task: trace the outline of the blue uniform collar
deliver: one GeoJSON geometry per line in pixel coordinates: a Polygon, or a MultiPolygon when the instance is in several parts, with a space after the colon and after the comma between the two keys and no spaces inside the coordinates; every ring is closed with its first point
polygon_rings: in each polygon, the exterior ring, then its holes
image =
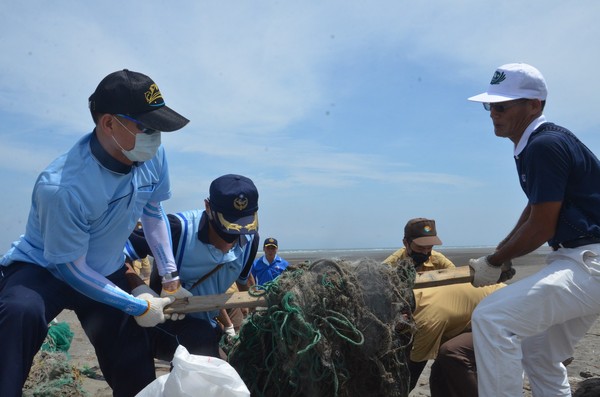
{"type": "Polygon", "coordinates": [[[209,244],[209,235],[208,218],[206,212],[203,212],[200,219],[198,229],[198,238],[202,243],[209,244]]]}
{"type": "Polygon", "coordinates": [[[113,172],[121,174],[127,174],[132,170],[132,165],[124,164],[114,158],[103,148],[98,139],[96,135],[96,128],[91,135],[90,144],[90,149],[92,154],[102,166],[113,172]]]}

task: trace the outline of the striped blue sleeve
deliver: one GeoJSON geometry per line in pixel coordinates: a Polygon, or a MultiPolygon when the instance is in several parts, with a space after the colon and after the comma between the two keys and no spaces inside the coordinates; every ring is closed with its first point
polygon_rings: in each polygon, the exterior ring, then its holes
{"type": "Polygon", "coordinates": [[[146,241],[152,252],[160,276],[173,272],[177,270],[173,253],[170,229],[168,220],[161,203],[150,202],[144,208],[141,220],[144,230],[146,241]]]}
{"type": "Polygon", "coordinates": [[[90,268],[83,257],[75,261],[57,265],[56,268],[63,280],[73,288],[84,295],[96,301],[116,308],[128,314],[137,316],[142,314],[147,310],[148,304],[145,300],[137,298],[129,294],[115,285],[102,275],[90,268]]]}

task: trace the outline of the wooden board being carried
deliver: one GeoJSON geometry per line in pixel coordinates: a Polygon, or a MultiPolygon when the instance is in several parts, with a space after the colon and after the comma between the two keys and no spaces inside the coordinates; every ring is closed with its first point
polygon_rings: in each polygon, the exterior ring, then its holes
{"type": "Polygon", "coordinates": [[[472,282],[474,273],[470,266],[461,266],[453,269],[444,269],[427,271],[418,273],[416,279],[414,289],[431,287],[463,283],[472,282]]]}
{"type": "MultiPolygon", "coordinates": [[[[263,296],[253,296],[245,292],[234,292],[236,293],[196,296],[178,300],[164,308],[164,313],[168,314],[175,313],[187,313],[218,310],[220,309],[266,307],[267,303],[263,296]]],[[[434,270],[418,273],[415,282],[414,289],[470,282],[473,280],[473,270],[468,266],[463,266],[453,269],[434,270]]]]}

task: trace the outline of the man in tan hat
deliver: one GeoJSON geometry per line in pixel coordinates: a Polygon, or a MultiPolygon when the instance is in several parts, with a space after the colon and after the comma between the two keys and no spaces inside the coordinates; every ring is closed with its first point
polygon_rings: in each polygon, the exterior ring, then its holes
{"type": "MultiPolygon", "coordinates": [[[[414,335],[411,349],[407,360],[410,374],[410,390],[414,389],[420,376],[428,361],[437,358],[440,345],[451,339],[470,331],[470,319],[475,306],[487,295],[504,286],[504,283],[475,289],[470,283],[452,285],[420,289],[414,290],[415,307],[413,314],[417,331],[414,335]]],[[[418,272],[450,268],[455,268],[454,264],[442,254],[433,250],[433,245],[441,245],[442,241],[438,238],[434,219],[416,218],[408,221],[404,229],[403,247],[383,261],[393,266],[400,264],[402,260],[410,259],[418,272]]],[[[451,373],[461,375],[464,385],[457,392],[464,392],[465,397],[473,395],[472,391],[477,389],[476,380],[469,382],[469,373],[461,368],[451,373]]],[[[446,379],[430,379],[432,395],[438,390],[432,386],[446,385],[446,379]]],[[[465,362],[471,363],[471,356],[459,356],[465,362]]],[[[444,375],[440,365],[436,376],[444,375]]],[[[459,395],[453,389],[451,396],[459,395]]]]}
{"type": "Polygon", "coordinates": [[[389,265],[396,265],[401,261],[409,258],[413,261],[416,271],[420,271],[435,270],[449,268],[455,268],[454,264],[442,254],[433,250],[433,245],[442,245],[442,241],[438,238],[436,229],[435,220],[423,218],[416,218],[408,221],[404,229],[404,235],[403,242],[404,246],[385,259],[383,262],[389,265]]]}
{"type": "MultiPolygon", "coordinates": [[[[415,218],[408,221],[404,228],[403,247],[396,251],[383,261],[386,265],[399,266],[403,261],[410,260],[413,264],[417,272],[451,268],[455,268],[454,264],[442,254],[433,250],[433,245],[443,245],[437,234],[435,220],[423,218],[415,218]]],[[[423,313],[421,308],[425,302],[429,302],[433,297],[428,294],[423,298],[420,289],[418,294],[414,294],[415,300],[415,308],[413,313],[417,329],[424,331],[415,333],[412,347],[408,358],[408,365],[410,373],[410,391],[414,388],[419,377],[430,358],[434,358],[445,331],[445,327],[429,330],[429,324],[436,322],[441,312],[434,309],[430,310],[431,314],[423,313]]]]}

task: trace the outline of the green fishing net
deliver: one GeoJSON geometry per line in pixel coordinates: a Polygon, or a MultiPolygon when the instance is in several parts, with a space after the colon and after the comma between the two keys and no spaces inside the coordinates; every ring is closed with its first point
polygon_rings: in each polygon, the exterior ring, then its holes
{"type": "Polygon", "coordinates": [[[83,389],[79,371],[70,364],[68,353],[73,337],[73,333],[70,329],[68,323],[62,322],[61,323],[53,322],[49,325],[48,333],[40,350],[34,358],[32,366],[27,380],[23,389],[23,397],[81,397],[88,395],[83,389]]]}
{"type": "Polygon", "coordinates": [[[408,395],[409,375],[406,363],[407,350],[415,329],[411,314],[414,297],[412,293],[415,277],[414,266],[391,267],[369,259],[363,259],[355,262],[333,259],[291,266],[275,280],[260,287],[251,293],[265,295],[269,307],[255,310],[245,321],[236,337],[222,339],[221,346],[228,355],[228,361],[238,372],[250,390],[253,397],[340,397],[367,396],[404,397],[408,395]]]}

